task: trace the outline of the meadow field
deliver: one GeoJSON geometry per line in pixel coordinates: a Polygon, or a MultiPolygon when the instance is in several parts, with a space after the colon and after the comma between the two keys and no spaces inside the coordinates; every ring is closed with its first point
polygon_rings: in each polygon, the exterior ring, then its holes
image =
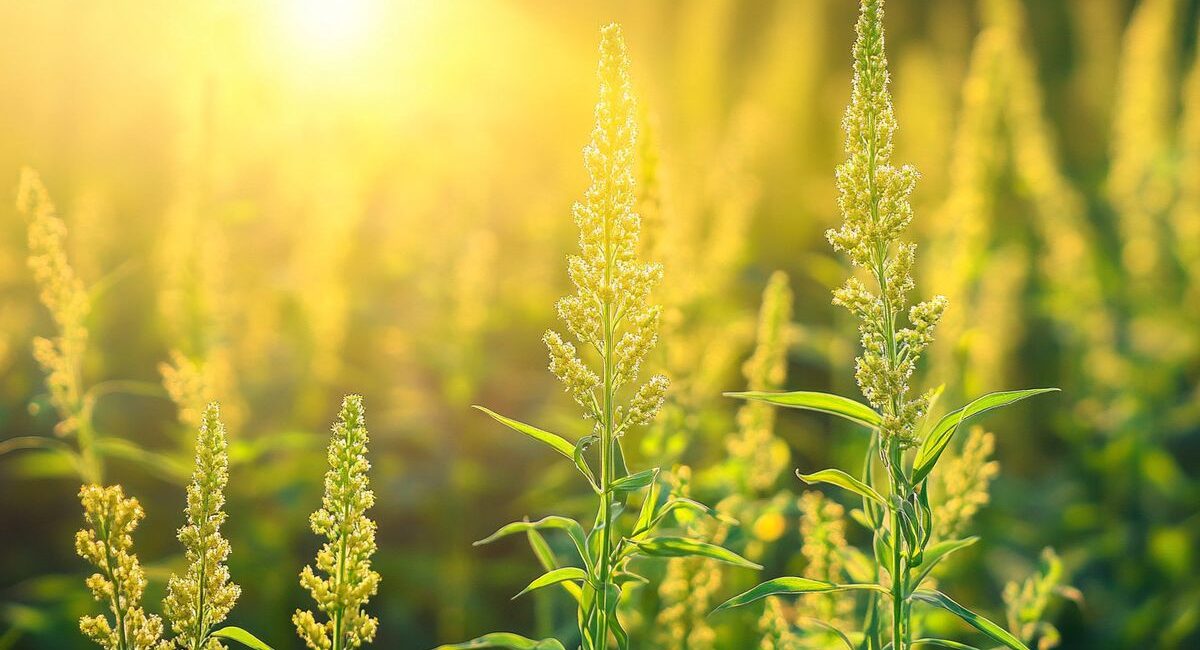
{"type": "Polygon", "coordinates": [[[467,648],[668,650],[1197,648],[1200,636],[1200,0],[304,0],[48,1],[0,5],[0,398],[0,649],[467,648]]]}

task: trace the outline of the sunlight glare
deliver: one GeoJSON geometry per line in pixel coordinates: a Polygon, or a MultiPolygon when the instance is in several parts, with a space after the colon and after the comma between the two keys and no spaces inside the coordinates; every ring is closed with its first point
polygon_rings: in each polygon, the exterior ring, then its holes
{"type": "Polygon", "coordinates": [[[340,58],[351,54],[362,46],[374,18],[375,8],[373,0],[286,0],[283,8],[287,13],[286,19],[296,46],[316,58],[326,60],[340,58]]]}

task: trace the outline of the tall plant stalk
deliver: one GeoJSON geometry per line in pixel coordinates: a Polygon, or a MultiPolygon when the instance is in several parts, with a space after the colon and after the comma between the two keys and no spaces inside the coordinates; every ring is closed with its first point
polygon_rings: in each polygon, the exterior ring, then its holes
{"type": "MultiPolygon", "coordinates": [[[[664,497],[657,467],[631,474],[626,466],[620,440],[631,428],[650,423],[662,406],[669,380],[659,373],[640,383],[640,366],[657,341],[661,308],[648,302],[650,290],[661,279],[661,266],[637,259],[641,222],[634,206],[636,198],[633,167],[636,151],[636,113],[624,40],[618,25],[602,29],[598,72],[600,89],[591,141],[583,151],[591,183],[583,199],[572,208],[579,231],[579,252],[568,258],[569,275],[576,292],[556,303],[559,316],[582,350],[551,329],[543,336],[551,357],[549,367],[583,411],[584,418],[592,423],[592,432],[573,443],[561,436],[480,408],[501,423],[547,445],[574,463],[599,500],[594,524],[588,533],[578,521],[557,515],[509,524],[478,544],[524,532],[545,573],[520,593],[558,584],[578,605],[579,643],[584,650],[606,650],[612,643],[624,650],[632,645],[617,613],[623,583],[646,582],[629,564],[637,557],[705,557],[753,569],[759,566],[722,547],[686,537],[651,536],[678,509],[713,515],[711,508],[671,493],[664,497]],[[540,533],[548,528],[567,532],[577,555],[564,567],[540,533]],[[644,492],[634,523],[626,529],[619,520],[631,498],[644,492]],[[598,471],[593,469],[591,449],[595,448],[598,471]]],[[[559,639],[534,640],[509,633],[493,633],[448,648],[496,647],[553,650],[565,647],[559,639]]]]}
{"type": "MultiPolygon", "coordinates": [[[[950,553],[969,545],[976,539],[946,540],[930,545],[935,523],[926,483],[958,427],[968,418],[1052,389],[1037,389],[989,394],[947,415],[931,427],[923,426],[934,395],[932,391],[912,397],[909,382],[948,302],[941,296],[914,304],[908,303],[917,246],[901,238],[914,217],[909,198],[918,176],[914,167],[892,165],[893,136],[897,126],[888,86],[890,81],[884,45],[883,0],[861,0],[853,54],[854,84],[843,122],[847,159],[837,168],[837,185],[844,224],[826,235],[835,249],[846,254],[874,287],[853,276],[834,293],[834,303],[846,308],[858,318],[862,352],[856,360],[855,378],[868,404],[833,395],[810,392],[782,393],[746,392],[734,396],[837,415],[869,429],[870,439],[861,479],[835,468],[798,476],[807,483],[826,483],[846,489],[863,499],[855,518],[872,532],[876,569],[873,582],[834,583],[810,578],[786,577],[768,581],[726,602],[719,609],[744,605],[775,594],[865,592],[868,597],[861,648],[905,650],[913,645],[911,618],[914,603],[928,604],[952,612],[995,641],[1018,650],[1026,646],[1014,635],[935,590],[920,588],[935,565],[950,553]],[[880,598],[887,598],[891,625],[882,624],[880,598]],[[878,461],[883,467],[884,480],[876,480],[873,469],[878,461]],[[882,494],[875,485],[882,482],[887,487],[882,494]]],[[[920,639],[920,643],[951,644],[946,640],[920,639]]]]}

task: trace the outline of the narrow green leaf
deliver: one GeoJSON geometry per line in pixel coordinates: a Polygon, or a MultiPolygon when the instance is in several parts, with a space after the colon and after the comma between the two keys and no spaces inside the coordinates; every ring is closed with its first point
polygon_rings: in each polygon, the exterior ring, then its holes
{"type": "Polygon", "coordinates": [[[933,646],[948,648],[952,650],[981,650],[980,648],[959,642],[955,641],[935,638],[922,638],[912,640],[909,645],[914,646],[922,645],[933,646]]]}
{"type": "Polygon", "coordinates": [[[511,523],[504,526],[487,538],[474,542],[475,546],[485,545],[506,536],[534,529],[561,529],[568,533],[586,567],[590,571],[592,567],[591,557],[587,550],[585,535],[582,527],[578,522],[565,517],[552,515],[535,522],[524,521],[511,523]]]}
{"type": "Polygon", "coordinates": [[[640,584],[649,584],[649,580],[641,575],[625,570],[627,571],[618,571],[613,574],[613,584],[620,586],[631,583],[640,584]]]}
{"type": "MultiPolygon", "coordinates": [[[[551,571],[559,567],[553,552],[543,536],[535,529],[528,529],[526,533],[528,542],[544,571],[551,571]]],[[[578,604],[581,600],[581,587],[571,582],[564,582],[559,584],[578,604]]]]}
{"type": "Polygon", "coordinates": [[[760,401],[779,406],[821,412],[840,417],[869,428],[878,428],[882,421],[878,413],[865,404],[851,399],[828,393],[807,391],[782,392],[749,391],[747,392],[726,392],[725,396],[743,399],[760,401]]]}
{"type": "Polygon", "coordinates": [[[584,459],[576,453],[576,446],[561,436],[498,414],[482,406],[474,405],[473,407],[512,429],[541,442],[547,445],[574,463],[579,470],[591,483],[595,484],[594,476],[584,459]]]}
{"type": "Polygon", "coordinates": [[[191,475],[192,467],[187,463],[159,452],[148,450],[133,442],[122,438],[108,437],[100,437],[95,442],[95,448],[101,455],[111,458],[118,458],[137,463],[150,472],[165,480],[179,484],[186,484],[191,475]]]}
{"type": "Polygon", "coordinates": [[[565,582],[578,580],[586,583],[588,576],[582,569],[575,567],[565,567],[552,570],[535,579],[513,598],[514,600],[531,591],[544,587],[565,582]]]}
{"type": "Polygon", "coordinates": [[[949,597],[938,591],[921,589],[912,593],[910,598],[936,606],[951,612],[992,639],[1014,650],[1030,650],[1027,646],[1014,636],[995,623],[980,615],[960,605],[949,597]]]}
{"type": "Polygon", "coordinates": [[[726,601],[716,608],[713,613],[735,607],[743,606],[769,596],[788,594],[825,593],[855,590],[873,591],[886,595],[891,595],[888,591],[879,585],[863,583],[837,584],[800,577],[782,577],[764,582],[753,588],[726,601]]]}
{"type": "Polygon", "coordinates": [[[565,650],[562,644],[554,639],[533,640],[516,634],[508,633],[490,633],[464,643],[440,646],[435,650],[469,650],[483,648],[504,648],[512,650],[565,650]]]}
{"type": "Polygon", "coordinates": [[[226,640],[235,641],[248,648],[255,650],[272,650],[272,648],[249,632],[239,627],[232,626],[228,626],[212,632],[211,632],[208,637],[226,640]]]}
{"type": "Polygon", "coordinates": [[[868,498],[882,505],[886,505],[885,499],[872,488],[861,481],[838,469],[828,469],[809,474],[802,474],[797,470],[797,476],[807,484],[824,483],[838,486],[856,493],[863,497],[868,498]]]}
{"type": "Polygon", "coordinates": [[[761,566],[725,548],[697,540],[678,537],[657,537],[641,541],[635,540],[631,541],[643,555],[658,557],[686,557],[690,556],[705,557],[737,566],[754,569],[761,569],[761,566]]]}
{"type": "Polygon", "coordinates": [[[613,482],[610,486],[610,491],[615,493],[636,491],[651,485],[656,479],[659,472],[659,468],[654,468],[626,476],[613,482]]]}
{"type": "Polygon", "coordinates": [[[947,540],[939,542],[926,549],[924,561],[920,571],[912,582],[912,586],[919,586],[929,574],[942,560],[958,550],[971,546],[980,539],[976,535],[965,539],[955,540],[947,540]]]}
{"type": "Polygon", "coordinates": [[[978,398],[962,408],[943,416],[924,438],[914,460],[913,483],[918,484],[929,475],[942,453],[961,424],[971,418],[996,408],[1000,408],[1033,396],[1060,390],[1054,387],[990,393],[978,398]]]}
{"type": "Polygon", "coordinates": [[[813,625],[821,628],[837,636],[839,639],[848,650],[855,650],[854,646],[846,634],[835,626],[818,618],[810,617],[802,617],[801,621],[807,625],[813,625]]]}

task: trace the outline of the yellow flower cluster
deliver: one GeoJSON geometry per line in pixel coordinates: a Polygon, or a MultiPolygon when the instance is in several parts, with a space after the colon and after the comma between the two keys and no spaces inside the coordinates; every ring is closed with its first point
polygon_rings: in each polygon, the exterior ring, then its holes
{"type": "MultiPolygon", "coordinates": [[[[1113,127],[1110,172],[1106,183],[1109,197],[1118,213],[1124,266],[1133,278],[1144,283],[1159,278],[1163,264],[1162,218],[1173,197],[1173,188],[1166,160],[1171,154],[1172,142],[1171,127],[1176,109],[1175,98],[1170,89],[1175,88],[1174,71],[1177,65],[1173,34],[1182,18],[1177,0],[1148,0],[1138,4],[1125,34],[1118,71],[1116,100],[1113,109],[1113,127]]],[[[1142,284],[1149,291],[1155,286],[1142,284]]]]}
{"type": "MultiPolygon", "coordinates": [[[[726,445],[731,465],[744,474],[745,489],[760,492],[770,489],[791,459],[787,445],[774,436],[776,408],[762,402],[748,401],[739,408],[736,416],[737,432],[728,438],[726,445]]],[[[778,271],[772,275],[764,292],[760,309],[756,345],[752,355],[743,366],[743,373],[747,381],[747,390],[754,391],[778,390],[786,380],[787,330],[791,320],[793,296],[785,273],[778,271]]]]}
{"type": "Polygon", "coordinates": [[[185,549],[188,566],[184,576],[171,575],[164,604],[164,612],[176,634],[175,642],[179,648],[190,650],[213,650],[222,646],[215,640],[204,643],[210,629],[225,619],[240,594],[240,587],[230,581],[229,570],[225,563],[230,552],[230,544],[221,536],[220,529],[226,518],[224,491],[228,481],[228,461],[226,436],[217,403],[213,402],[204,411],[197,441],[194,473],[187,489],[187,525],[180,529],[178,537],[185,549]]]}
{"type": "Polygon", "coordinates": [[[846,160],[837,169],[838,202],[845,219],[840,229],[826,233],[835,250],[846,252],[853,264],[869,271],[877,283],[878,294],[854,277],[834,293],[834,302],[847,308],[863,322],[860,329],[863,352],[856,363],[856,378],[865,397],[882,415],[881,433],[886,440],[897,440],[902,447],[916,444],[916,423],[928,407],[928,396],[908,399],[909,381],[922,350],[932,341],[932,332],[947,304],[942,296],[913,306],[907,311],[911,328],[896,329],[913,283],[912,272],[916,246],[900,239],[913,217],[909,198],[919,174],[910,166],[894,167],[891,162],[896,121],[889,92],[880,0],[863,0],[854,49],[854,81],[851,101],[844,118],[846,160]]]}
{"type": "Polygon", "coordinates": [[[772,596],[765,599],[764,611],[758,622],[758,628],[761,632],[761,639],[759,645],[759,650],[801,650],[800,639],[792,629],[790,619],[785,611],[783,602],[780,598],[772,596]]]}
{"type": "Polygon", "coordinates": [[[170,361],[161,363],[159,367],[163,386],[171,400],[177,407],[179,420],[189,427],[198,428],[204,425],[204,405],[214,397],[207,381],[203,367],[178,350],[171,350],[170,361]]]}
{"type": "Polygon", "coordinates": [[[103,487],[96,485],[86,485],[81,488],[79,495],[88,527],[77,532],[75,540],[76,552],[100,570],[87,579],[86,583],[97,601],[107,601],[113,620],[105,616],[83,616],[80,620],[80,628],[84,635],[107,650],[140,650],[161,649],[162,620],[157,616],[147,615],[139,604],[147,583],[144,572],[132,550],[132,534],[145,513],[136,499],[126,498],[120,486],[103,487]]]}
{"type": "Polygon", "coordinates": [[[66,245],[66,226],[56,214],[55,208],[37,172],[25,167],[21,173],[17,201],[17,209],[29,223],[28,242],[30,251],[28,262],[40,292],[40,299],[54,319],[58,332],[54,338],[37,337],[34,341],[34,357],[45,373],[51,402],[59,414],[60,422],[56,429],[59,434],[70,434],[79,428],[79,417],[82,405],[81,369],[88,336],[84,321],[89,310],[89,300],[82,281],[77,277],[68,259],[66,245]]]}
{"type": "Polygon", "coordinates": [[[935,503],[933,520],[935,524],[934,537],[942,540],[953,539],[962,534],[978,511],[990,501],[989,488],[991,481],[999,474],[999,463],[991,459],[995,445],[995,435],[976,425],[971,429],[960,453],[956,455],[944,454],[931,486],[935,503]]]}
{"type": "Polygon", "coordinates": [[[317,553],[316,568],[329,577],[318,577],[312,566],[306,566],[300,576],[300,582],[312,595],[319,610],[327,616],[327,621],[318,622],[312,612],[297,610],[293,617],[298,634],[312,650],[348,650],[373,640],[379,620],[368,615],[361,609],[377,591],[381,576],[371,568],[371,557],[376,549],[375,534],[376,524],[364,514],[374,503],[374,494],[369,488],[367,472],[371,466],[366,458],[368,438],[361,395],[350,395],[344,399],[328,451],[329,470],[325,477],[325,491],[321,508],[310,517],[312,531],[329,539],[317,553]]]}
{"type": "Polygon", "coordinates": [[[611,398],[618,389],[636,380],[643,360],[657,342],[661,308],[647,304],[650,290],[661,278],[661,266],[636,260],[641,224],[635,209],[634,167],[637,125],[626,51],[619,25],[610,25],[602,30],[599,70],[600,89],[591,141],[584,149],[584,160],[591,182],[583,200],[573,205],[573,217],[579,229],[579,253],[568,258],[568,271],[576,293],[558,300],[557,313],[573,336],[583,345],[593,348],[603,359],[603,377],[588,367],[574,346],[552,330],[543,337],[550,353],[550,368],[585,411],[587,416],[612,423],[618,436],[627,426],[648,422],[660,409],[668,383],[664,375],[655,375],[635,392],[634,398],[623,417],[611,398]]]}
{"type": "MultiPolygon", "coordinates": [[[[707,618],[712,606],[713,597],[722,585],[722,573],[716,564],[703,557],[679,557],[668,560],[666,573],[658,587],[661,608],[655,620],[655,647],[664,650],[711,650],[715,647],[716,635],[707,618]]],[[[693,519],[688,526],[688,537],[711,540],[714,544],[721,544],[728,531],[724,525],[705,519],[693,519]]],[[[681,466],[674,471],[670,480],[674,483],[674,491],[681,496],[687,496],[692,476],[689,466],[681,466]]]]}
{"type": "MultiPolygon", "coordinates": [[[[844,568],[843,553],[847,546],[845,535],[845,512],[842,506],[819,492],[807,491],[798,500],[800,515],[801,553],[807,562],[803,570],[803,577],[826,582],[839,583],[844,581],[844,568]]],[[[814,609],[813,617],[837,626],[849,619],[853,612],[854,603],[851,599],[832,594],[813,601],[814,609]]]]}
{"type": "Polygon", "coordinates": [[[1061,639],[1059,631],[1046,619],[1052,596],[1058,595],[1078,602],[1082,602],[1082,595],[1077,589],[1064,583],[1065,577],[1062,562],[1052,548],[1043,549],[1039,570],[1021,583],[1013,582],[1007,583],[1003,592],[1009,628],[1026,643],[1031,645],[1036,641],[1037,650],[1049,650],[1059,645],[1061,639]]]}

